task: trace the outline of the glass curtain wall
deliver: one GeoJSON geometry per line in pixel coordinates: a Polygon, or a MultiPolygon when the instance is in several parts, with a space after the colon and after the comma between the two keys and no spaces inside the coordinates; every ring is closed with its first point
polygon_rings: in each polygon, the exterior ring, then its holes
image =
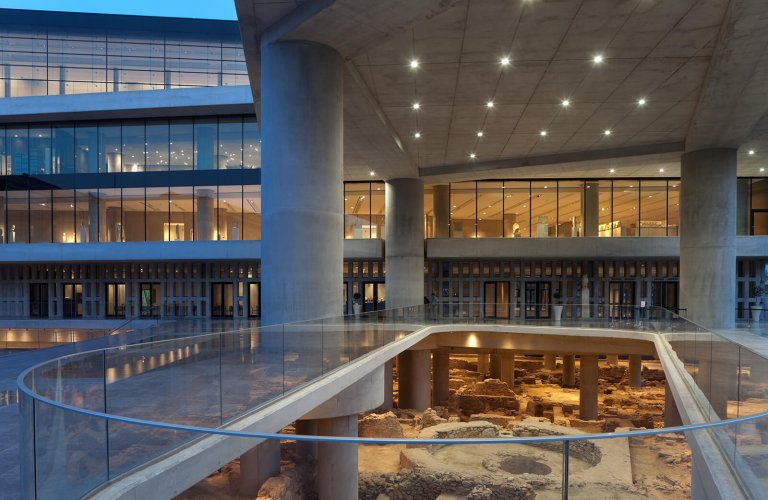
{"type": "Polygon", "coordinates": [[[235,116],[216,119],[137,120],[19,125],[0,127],[0,159],[3,175],[46,175],[50,174],[134,172],[180,170],[216,170],[250,168],[260,168],[260,136],[257,122],[253,116],[235,116]]]}
{"type": "Polygon", "coordinates": [[[344,239],[361,239],[384,238],[385,206],[385,196],[384,183],[378,182],[351,182],[344,185],[344,239]]]}

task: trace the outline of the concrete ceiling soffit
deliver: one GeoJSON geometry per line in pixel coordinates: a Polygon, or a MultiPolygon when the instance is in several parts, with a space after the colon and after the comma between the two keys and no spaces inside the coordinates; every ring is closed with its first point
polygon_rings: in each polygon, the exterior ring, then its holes
{"type": "Polygon", "coordinates": [[[582,162],[592,162],[632,157],[678,154],[684,150],[684,142],[672,142],[607,149],[524,157],[480,162],[467,163],[421,168],[420,172],[422,177],[457,175],[467,174],[476,176],[482,173],[492,176],[507,171],[525,169],[527,174],[534,174],[536,167],[571,164],[582,162]]]}
{"type": "Polygon", "coordinates": [[[768,11],[765,0],[731,0],[722,25],[717,45],[714,52],[706,80],[698,101],[695,114],[688,131],[686,142],[686,151],[717,147],[739,148],[750,135],[753,129],[768,110],[768,99],[765,94],[768,87],[768,11]]]}

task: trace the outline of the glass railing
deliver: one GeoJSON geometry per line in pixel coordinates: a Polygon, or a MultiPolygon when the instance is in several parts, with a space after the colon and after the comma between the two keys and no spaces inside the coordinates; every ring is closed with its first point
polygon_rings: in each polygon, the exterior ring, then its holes
{"type": "MultiPolygon", "coordinates": [[[[520,492],[558,494],[595,494],[630,498],[652,496],[650,491],[674,491],[678,497],[690,496],[691,439],[707,455],[723,455],[733,482],[743,491],[765,497],[768,493],[767,447],[763,445],[768,427],[768,359],[690,322],[671,312],[657,308],[625,308],[617,306],[609,318],[563,317],[552,304],[529,305],[538,317],[511,319],[499,316],[510,304],[458,304],[433,304],[272,326],[252,327],[74,354],[32,367],[20,376],[22,498],[79,498],[123,475],[206,436],[343,442],[400,446],[411,463],[443,464],[461,480],[445,482],[444,492],[467,495],[472,485],[512,498],[520,492]],[[595,334],[588,329],[638,332],[637,340],[654,341],[666,350],[667,380],[679,380],[678,388],[694,406],[686,426],[656,429],[618,429],[609,433],[585,433],[577,429],[526,420],[510,422],[502,428],[492,424],[479,440],[473,430],[452,439],[423,432],[418,439],[349,438],[252,433],[232,430],[229,425],[280,398],[307,386],[389,344],[416,334],[427,335],[426,326],[455,325],[481,332],[485,325],[525,327],[528,334],[540,327],[559,327],[566,331],[578,328],[583,335],[595,334]],[[630,463],[630,454],[643,452],[640,469],[630,463]]],[[[403,487],[425,481],[416,466],[404,472],[403,487]]],[[[361,488],[374,486],[363,480],[361,488]]]]}

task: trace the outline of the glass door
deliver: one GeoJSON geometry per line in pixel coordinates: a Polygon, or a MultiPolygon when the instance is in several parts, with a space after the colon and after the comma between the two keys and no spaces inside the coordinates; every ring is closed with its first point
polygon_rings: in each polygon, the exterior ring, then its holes
{"type": "Polygon", "coordinates": [[[248,295],[249,313],[249,317],[260,317],[260,283],[249,283],[248,286],[249,293],[248,295]]]}
{"type": "Polygon", "coordinates": [[[63,284],[63,300],[64,306],[63,313],[63,317],[68,318],[80,318],[83,314],[83,284],[63,284]]]}
{"type": "Polygon", "coordinates": [[[550,282],[525,282],[525,319],[548,319],[550,316],[549,306],[550,302],[550,282]]]}
{"type": "Polygon", "coordinates": [[[485,318],[509,319],[510,315],[510,283],[507,281],[498,281],[496,282],[485,282],[484,287],[485,318]]]}
{"type": "Polygon", "coordinates": [[[385,283],[374,283],[368,282],[363,284],[364,294],[364,305],[363,312],[375,311],[385,309],[386,305],[385,287],[385,283]]]}
{"type": "Polygon", "coordinates": [[[635,282],[620,282],[614,281],[609,283],[609,317],[612,319],[634,319],[635,297],[635,282]]]}
{"type": "Polygon", "coordinates": [[[126,285],[123,283],[108,283],[106,286],[106,317],[125,317],[126,285]]]}
{"type": "Polygon", "coordinates": [[[160,313],[160,283],[140,283],[140,302],[141,306],[140,313],[140,317],[159,317],[160,313]]]}
{"type": "MultiPolygon", "coordinates": [[[[652,282],[652,289],[651,306],[663,308],[677,314],[679,306],[678,296],[679,282],[664,281],[652,282]]],[[[653,318],[662,318],[665,312],[654,308],[651,313],[653,318]]]]}
{"type": "Polygon", "coordinates": [[[212,313],[212,317],[233,317],[234,283],[212,283],[211,287],[212,313]]]}
{"type": "Polygon", "coordinates": [[[49,317],[48,302],[48,284],[34,283],[30,285],[30,317],[43,318],[49,317]]]}

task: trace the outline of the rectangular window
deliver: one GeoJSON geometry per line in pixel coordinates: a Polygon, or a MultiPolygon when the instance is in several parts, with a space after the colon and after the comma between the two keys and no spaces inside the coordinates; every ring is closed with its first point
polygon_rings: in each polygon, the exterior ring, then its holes
{"type": "Polygon", "coordinates": [[[50,190],[35,190],[29,191],[30,201],[30,243],[52,243],[52,203],[50,190]]]}
{"type": "Polygon", "coordinates": [[[372,227],[371,220],[371,208],[370,183],[345,183],[344,188],[345,239],[368,239],[372,237],[372,233],[376,232],[376,228],[372,227]]]}
{"type": "Polygon", "coordinates": [[[640,199],[639,180],[622,180],[613,181],[613,193],[612,216],[611,227],[607,228],[612,236],[639,236],[638,231],[640,208],[640,199]]]}
{"type": "Polygon", "coordinates": [[[249,240],[261,240],[261,185],[245,185],[243,189],[244,206],[243,207],[244,215],[242,239],[249,240]]]}
{"type": "Polygon", "coordinates": [[[146,171],[165,171],[169,170],[169,154],[170,136],[169,123],[167,120],[147,121],[146,128],[146,171]]]}
{"type": "Polygon", "coordinates": [[[219,240],[238,240],[242,239],[243,210],[242,186],[219,186],[219,190],[217,238],[219,240]]]}
{"type": "Polygon", "coordinates": [[[460,183],[452,183],[450,187],[451,223],[451,237],[456,238],[474,238],[477,234],[477,195],[475,182],[464,182],[460,183]]]}
{"type": "Polygon", "coordinates": [[[7,239],[8,243],[29,243],[29,210],[28,201],[29,191],[7,191],[7,206],[8,232],[7,239]]]}
{"type": "Polygon", "coordinates": [[[169,218],[170,205],[169,200],[169,188],[163,187],[150,187],[146,189],[146,200],[145,204],[146,208],[146,241],[169,241],[165,238],[170,237],[169,218]]]}
{"type": "Polygon", "coordinates": [[[75,243],[75,195],[73,190],[53,190],[53,241],[59,243],[75,243]]]}
{"type": "Polygon", "coordinates": [[[556,182],[550,181],[537,181],[531,183],[531,203],[532,237],[553,237],[557,236],[557,193],[556,182]]]}
{"type": "Polygon", "coordinates": [[[75,130],[73,124],[63,124],[52,127],[52,151],[51,172],[55,174],[62,173],[68,174],[75,172],[75,130]]]}
{"type": "Polygon", "coordinates": [[[29,173],[33,175],[43,175],[51,173],[51,161],[52,157],[51,142],[51,131],[50,127],[39,127],[29,129],[29,173]]]}
{"type": "Polygon", "coordinates": [[[99,124],[98,129],[99,153],[99,173],[112,172],[122,172],[121,139],[121,130],[120,123],[99,124]]]}
{"type": "Polygon", "coordinates": [[[667,235],[667,184],[666,180],[642,180],[640,184],[640,217],[639,236],[654,236],[659,237],[667,235]]]}
{"type": "Polygon", "coordinates": [[[217,124],[216,120],[210,119],[197,119],[194,123],[194,166],[195,170],[209,170],[216,169],[217,163],[216,159],[217,155],[217,124]]]}
{"type": "Polygon", "coordinates": [[[530,237],[530,182],[504,182],[504,237],[530,237]]]}
{"type": "Polygon", "coordinates": [[[75,166],[78,173],[94,173],[98,171],[98,131],[96,125],[82,124],[77,124],[75,131],[75,166]]]}
{"type": "Polygon", "coordinates": [[[243,123],[241,118],[225,118],[219,120],[218,127],[218,169],[237,169],[242,168],[243,152],[243,123]]]}
{"type": "Polygon", "coordinates": [[[243,120],[243,164],[244,168],[260,168],[261,164],[261,144],[259,127],[255,117],[245,117],[243,120]]]}
{"type": "Polygon", "coordinates": [[[218,199],[216,186],[195,186],[194,201],[195,205],[194,210],[195,217],[194,232],[193,236],[195,240],[204,241],[214,240],[216,235],[217,213],[217,209],[218,199]]]}
{"type": "Polygon", "coordinates": [[[145,133],[144,122],[132,121],[130,122],[124,122],[122,126],[122,155],[124,166],[122,171],[129,172],[140,172],[145,170],[145,133]]]}
{"type": "Polygon", "coordinates": [[[193,170],[193,126],[191,120],[175,120],[170,122],[170,170],[193,170]]]}
{"type": "Polygon", "coordinates": [[[504,191],[502,182],[477,182],[478,227],[477,237],[503,237],[503,232],[503,195],[504,191]]]}
{"type": "Polygon", "coordinates": [[[558,224],[557,233],[558,237],[579,237],[584,235],[583,228],[583,216],[582,212],[584,191],[584,183],[581,181],[561,181],[557,183],[558,201],[558,224]]]}
{"type": "Polygon", "coordinates": [[[8,169],[12,175],[21,175],[29,172],[29,166],[28,129],[24,127],[22,128],[8,128],[6,133],[7,137],[8,163],[8,169]]]}

